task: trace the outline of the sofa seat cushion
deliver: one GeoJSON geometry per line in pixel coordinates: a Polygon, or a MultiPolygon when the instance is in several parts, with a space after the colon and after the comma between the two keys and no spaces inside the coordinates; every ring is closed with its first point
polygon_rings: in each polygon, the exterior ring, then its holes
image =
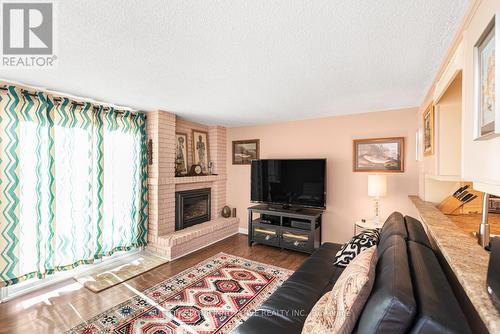
{"type": "Polygon", "coordinates": [[[336,253],[340,250],[343,245],[342,244],[338,244],[327,242],[326,242],[322,244],[320,248],[315,251],[311,256],[312,257],[320,257],[329,259],[330,261],[335,258],[336,253]]]}
{"type": "Polygon", "coordinates": [[[325,259],[319,256],[312,256],[306,259],[301,267],[290,276],[282,285],[260,308],[267,310],[276,310],[280,313],[297,313],[302,310],[304,316],[300,323],[303,323],[309,312],[320,297],[331,289],[343,270],[343,268],[336,267],[331,260],[325,259]]]}
{"type": "Polygon", "coordinates": [[[431,249],[432,249],[429,239],[421,223],[421,222],[414,218],[409,216],[405,216],[405,220],[408,233],[408,240],[410,240],[421,244],[431,249]]]}
{"type": "Polygon", "coordinates": [[[272,334],[281,333],[300,333],[304,323],[310,311],[318,300],[327,292],[331,290],[336,280],[340,275],[344,269],[334,265],[333,260],[337,251],[340,249],[341,245],[330,243],[325,243],[302,264],[293,275],[277,289],[260,307],[253,315],[242,324],[233,330],[234,333],[255,333],[264,334],[268,333],[272,334]]]}
{"type": "Polygon", "coordinates": [[[355,331],[357,333],[406,333],[410,328],[416,313],[416,302],[414,297],[409,264],[407,254],[407,247],[406,242],[401,235],[395,234],[386,239],[385,249],[378,249],[379,259],[377,265],[374,285],[370,296],[358,321],[355,331]]]}
{"type": "Polygon", "coordinates": [[[323,292],[325,293],[331,289],[338,278],[342,272],[344,268],[334,265],[334,259],[336,254],[342,246],[341,244],[327,243],[323,243],[320,248],[311,255],[296,271],[299,272],[309,272],[318,275],[322,276],[329,277],[329,284],[324,287],[323,292]]]}
{"type": "Polygon", "coordinates": [[[279,333],[300,333],[307,317],[310,311],[316,303],[328,289],[331,285],[329,277],[324,278],[319,275],[303,272],[296,272],[274,293],[267,300],[252,316],[241,325],[234,330],[234,333],[270,333],[274,334],[279,333]]]}
{"type": "Polygon", "coordinates": [[[468,324],[442,269],[433,251],[427,247],[417,242],[409,241],[408,246],[411,271],[413,279],[415,294],[418,301],[418,312],[415,323],[412,329],[411,333],[471,333],[468,324]]]}
{"type": "Polygon", "coordinates": [[[273,310],[259,309],[249,318],[243,323],[235,328],[230,334],[276,334],[281,333],[300,334],[304,323],[296,316],[291,315],[293,314],[288,315],[284,313],[278,313],[273,310]]]}

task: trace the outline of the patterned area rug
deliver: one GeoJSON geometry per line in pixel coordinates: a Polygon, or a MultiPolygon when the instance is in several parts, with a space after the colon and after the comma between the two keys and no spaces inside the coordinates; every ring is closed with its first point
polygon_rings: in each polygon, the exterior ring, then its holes
{"type": "Polygon", "coordinates": [[[291,275],[292,271],[252,261],[223,253],[220,253],[181,273],[106,311],[65,333],[92,334],[96,333],[143,334],[198,333],[227,333],[245,320],[291,275]]]}

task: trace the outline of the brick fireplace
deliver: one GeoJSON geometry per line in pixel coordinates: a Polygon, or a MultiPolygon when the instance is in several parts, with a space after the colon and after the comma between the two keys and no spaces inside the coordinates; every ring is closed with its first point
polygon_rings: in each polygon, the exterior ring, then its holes
{"type": "Polygon", "coordinates": [[[226,201],[226,129],[221,126],[207,126],[177,118],[175,114],[163,111],[148,112],[147,123],[147,134],[153,145],[153,164],[148,167],[148,187],[149,210],[148,233],[148,249],[170,259],[181,257],[191,252],[238,232],[238,222],[236,217],[227,219],[220,217],[220,212],[226,201]],[[192,165],[192,130],[204,131],[208,133],[209,155],[214,164],[214,175],[182,177],[175,177],[174,169],[175,163],[175,132],[182,132],[187,134],[188,166],[192,165]],[[176,193],[210,188],[210,207],[209,220],[181,229],[176,228],[176,193]]]}

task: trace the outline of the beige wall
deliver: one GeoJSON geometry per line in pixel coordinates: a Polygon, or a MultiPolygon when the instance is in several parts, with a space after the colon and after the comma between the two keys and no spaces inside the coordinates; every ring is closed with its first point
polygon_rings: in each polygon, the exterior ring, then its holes
{"type": "Polygon", "coordinates": [[[327,207],[324,213],[323,230],[323,241],[344,242],[352,236],[354,222],[362,218],[370,218],[373,214],[373,202],[367,195],[367,173],[352,173],[352,140],[358,138],[393,137],[402,136],[406,138],[405,162],[405,173],[388,174],[388,196],[381,200],[381,214],[384,218],[394,210],[398,210],[405,214],[416,215],[414,208],[406,196],[418,193],[418,181],[417,164],[415,160],[415,134],[417,130],[417,109],[398,110],[343,116],[256,126],[227,128],[227,149],[228,153],[227,166],[227,202],[230,207],[236,207],[241,229],[247,227],[247,209],[250,205],[250,166],[233,165],[230,156],[232,149],[231,145],[233,140],[260,139],[260,158],[328,158],[327,181],[327,207]]]}

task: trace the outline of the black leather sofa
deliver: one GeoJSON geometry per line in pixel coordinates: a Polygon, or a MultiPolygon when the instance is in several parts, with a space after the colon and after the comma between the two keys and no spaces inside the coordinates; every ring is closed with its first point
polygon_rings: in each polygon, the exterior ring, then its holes
{"type": "MultiPolygon", "coordinates": [[[[429,240],[420,222],[413,218],[394,212],[383,225],[377,252],[379,257],[374,285],[370,296],[358,320],[354,333],[471,333],[471,330],[430,244],[429,240]]],[[[333,265],[335,255],[342,245],[325,243],[312,255],[301,266],[252,316],[234,330],[236,334],[259,334],[300,333],[309,312],[320,297],[331,289],[344,269],[333,265]]]]}

